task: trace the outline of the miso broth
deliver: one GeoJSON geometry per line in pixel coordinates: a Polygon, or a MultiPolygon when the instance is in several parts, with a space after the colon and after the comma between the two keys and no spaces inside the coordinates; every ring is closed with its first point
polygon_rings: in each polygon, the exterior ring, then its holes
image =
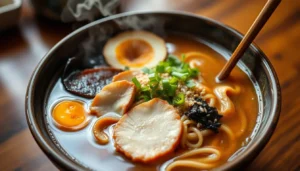
{"type": "MultiPolygon", "coordinates": [[[[250,142],[251,138],[254,134],[253,129],[260,121],[258,120],[260,91],[254,80],[250,78],[250,73],[246,73],[244,66],[240,66],[242,69],[235,67],[229,78],[222,82],[217,82],[215,78],[226,62],[224,56],[228,57],[229,53],[223,49],[217,46],[203,40],[197,40],[188,36],[173,34],[166,37],[168,52],[178,56],[192,52],[202,53],[202,57],[198,59],[195,63],[205,81],[205,85],[213,90],[219,86],[239,87],[239,95],[232,95],[230,91],[227,94],[234,105],[235,111],[240,114],[234,116],[221,118],[221,123],[228,126],[235,135],[234,143],[224,132],[215,133],[204,138],[202,146],[209,147],[215,145],[222,154],[219,160],[214,163],[214,169],[225,163],[235,152],[244,147],[250,142]]],[[[173,162],[175,157],[183,154],[186,150],[179,147],[171,154],[156,162],[149,164],[144,164],[133,162],[121,154],[115,151],[114,142],[111,136],[108,145],[99,145],[94,139],[92,131],[92,127],[98,117],[93,116],[88,126],[78,131],[66,131],[58,129],[52,122],[51,114],[53,106],[61,100],[75,100],[83,102],[87,111],[92,99],[83,98],[72,94],[65,90],[60,79],[58,79],[52,89],[47,101],[47,107],[46,122],[48,123],[49,133],[54,136],[53,141],[58,143],[61,147],[70,157],[84,166],[93,170],[133,170],[165,170],[168,165],[173,162]]],[[[112,135],[114,124],[104,130],[108,135],[112,135]]],[[[221,109],[221,102],[217,101],[215,105],[217,109],[221,109]]],[[[185,167],[177,167],[173,170],[193,169],[185,167]]],[[[187,160],[196,161],[198,158],[192,157],[187,160]]]]}

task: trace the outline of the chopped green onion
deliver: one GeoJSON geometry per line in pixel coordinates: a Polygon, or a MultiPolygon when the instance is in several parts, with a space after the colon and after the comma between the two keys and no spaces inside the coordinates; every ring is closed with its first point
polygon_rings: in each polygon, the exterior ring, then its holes
{"type": "Polygon", "coordinates": [[[184,81],[185,80],[186,80],[189,74],[187,73],[173,72],[172,71],[171,75],[177,77],[179,79],[184,81]]]}
{"type": "Polygon", "coordinates": [[[199,72],[200,71],[196,68],[192,68],[189,70],[191,77],[195,77],[198,76],[199,72]]]}
{"type": "Polygon", "coordinates": [[[175,77],[173,77],[169,80],[170,84],[177,84],[178,83],[178,79],[175,77]]]}
{"type": "Polygon", "coordinates": [[[127,66],[125,66],[124,70],[126,71],[131,69],[127,66]]]}
{"type": "Polygon", "coordinates": [[[149,101],[151,98],[149,96],[145,95],[141,95],[140,97],[139,95],[139,100],[149,101]]]}
{"type": "Polygon", "coordinates": [[[150,91],[150,87],[146,86],[145,86],[141,88],[141,91],[144,92],[150,91]]]}
{"type": "Polygon", "coordinates": [[[146,91],[142,92],[142,95],[149,97],[151,100],[153,98],[152,95],[151,91],[146,91]]]}
{"type": "Polygon", "coordinates": [[[162,81],[163,90],[165,94],[169,94],[169,90],[171,89],[170,85],[169,80],[165,79],[163,80],[162,81]]]}
{"type": "Polygon", "coordinates": [[[164,65],[157,65],[156,68],[156,72],[161,73],[162,73],[166,70],[165,69],[164,65]]]}
{"type": "Polygon", "coordinates": [[[161,80],[161,79],[158,73],[156,72],[154,73],[152,73],[148,75],[150,81],[157,81],[157,82],[161,80]]]}
{"type": "Polygon", "coordinates": [[[167,59],[167,62],[170,63],[171,66],[177,66],[181,64],[181,61],[175,56],[169,55],[167,59]]]}
{"type": "Polygon", "coordinates": [[[146,67],[142,68],[142,70],[145,74],[149,74],[150,73],[150,69],[146,67]]]}
{"type": "Polygon", "coordinates": [[[149,82],[149,85],[151,89],[155,89],[158,88],[159,82],[155,80],[153,80],[149,82]]]}
{"type": "Polygon", "coordinates": [[[157,78],[156,73],[152,73],[148,75],[150,81],[158,81],[157,78]]]}
{"type": "Polygon", "coordinates": [[[183,93],[179,93],[176,95],[178,88],[178,84],[184,84],[188,87],[191,88],[195,87],[196,83],[191,79],[197,77],[199,73],[198,69],[189,67],[189,64],[184,62],[185,58],[185,54],[181,54],[181,59],[173,55],[169,55],[165,61],[161,61],[156,67],[152,68],[143,68],[142,71],[147,75],[149,79],[149,83],[146,85],[141,85],[139,81],[135,78],[132,79],[132,81],[136,86],[138,90],[137,94],[136,99],[147,101],[155,97],[160,98],[167,101],[171,104],[175,105],[179,105],[184,104],[185,99],[185,95],[183,93]],[[166,79],[164,74],[168,74],[166,79]]]}
{"type": "Polygon", "coordinates": [[[135,77],[133,78],[132,79],[133,84],[134,83],[138,90],[142,89],[141,88],[141,85],[139,81],[138,81],[136,77],[135,77]]]}
{"type": "Polygon", "coordinates": [[[182,63],[181,66],[181,72],[188,72],[190,67],[189,68],[189,64],[185,63],[182,63]]]}
{"type": "Polygon", "coordinates": [[[196,85],[194,80],[187,80],[186,82],[186,86],[190,88],[196,87],[194,86],[196,85]]]}
{"type": "Polygon", "coordinates": [[[163,80],[162,81],[163,91],[164,91],[163,93],[169,96],[174,96],[176,92],[177,86],[177,84],[173,85],[175,84],[171,84],[170,80],[166,79],[165,79],[163,80]]]}
{"type": "Polygon", "coordinates": [[[174,96],[176,92],[177,88],[177,85],[170,85],[170,89],[168,91],[168,95],[170,96],[174,96]]]}
{"type": "Polygon", "coordinates": [[[173,102],[174,105],[182,105],[185,101],[185,97],[183,93],[178,93],[180,94],[176,94],[178,95],[174,97],[173,102]]]}
{"type": "Polygon", "coordinates": [[[165,67],[165,72],[167,73],[171,73],[172,71],[172,67],[168,66],[165,67]]]}

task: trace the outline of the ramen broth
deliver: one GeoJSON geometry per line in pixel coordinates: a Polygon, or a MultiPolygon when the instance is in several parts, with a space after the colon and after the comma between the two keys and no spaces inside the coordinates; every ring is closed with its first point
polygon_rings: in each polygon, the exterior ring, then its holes
{"type": "MultiPolygon", "coordinates": [[[[224,132],[214,133],[208,136],[205,136],[202,147],[207,147],[212,146],[217,147],[222,154],[220,159],[215,163],[215,167],[222,165],[239,149],[247,144],[246,138],[250,136],[256,123],[258,111],[258,103],[257,94],[252,83],[247,75],[240,69],[236,67],[233,71],[228,79],[220,83],[216,82],[215,77],[224,65],[225,61],[224,57],[207,45],[194,39],[176,35],[170,35],[164,40],[167,42],[168,52],[179,56],[184,53],[198,52],[204,55],[195,63],[199,70],[205,81],[206,86],[213,89],[217,86],[224,85],[234,87],[238,86],[241,89],[239,95],[235,96],[228,93],[235,107],[236,112],[241,114],[230,117],[224,117],[220,120],[222,124],[226,124],[231,129],[233,133],[237,135],[233,143],[224,132]],[[241,130],[241,122],[245,123],[244,130],[241,130]]],[[[64,90],[61,80],[58,80],[52,90],[48,99],[47,107],[48,111],[47,116],[47,120],[49,124],[49,132],[55,136],[54,141],[73,159],[83,165],[94,170],[156,170],[164,170],[168,164],[172,162],[175,157],[188,151],[179,147],[174,153],[161,160],[152,164],[146,164],[134,163],[122,155],[116,152],[111,136],[108,144],[104,145],[99,145],[94,139],[92,132],[92,128],[97,118],[93,117],[89,125],[81,130],[74,132],[63,131],[58,129],[51,121],[51,111],[53,106],[61,100],[69,99],[83,101],[87,110],[91,100],[75,96],[64,90]]],[[[114,125],[110,125],[105,131],[108,135],[112,135],[114,125]]],[[[191,169],[185,167],[173,169],[176,170],[191,169]]],[[[217,109],[221,108],[220,102],[216,102],[217,109]]],[[[193,157],[188,160],[196,161],[199,157],[193,157]]]]}

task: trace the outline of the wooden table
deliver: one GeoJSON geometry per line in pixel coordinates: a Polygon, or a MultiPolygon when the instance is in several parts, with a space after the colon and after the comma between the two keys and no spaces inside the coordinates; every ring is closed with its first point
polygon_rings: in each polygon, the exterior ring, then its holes
{"type": "MultiPolygon", "coordinates": [[[[57,170],[54,166],[38,147],[30,133],[26,123],[24,105],[26,87],[31,74],[39,61],[49,49],[66,35],[72,31],[70,27],[62,24],[55,23],[45,20],[39,20],[35,18],[29,3],[25,1],[23,7],[21,19],[17,27],[6,32],[0,34],[0,137],[0,170],[57,170]]],[[[280,119],[274,135],[268,144],[253,163],[248,168],[248,170],[300,170],[300,76],[300,0],[284,0],[278,9],[256,39],[255,41],[270,59],[276,70],[279,77],[282,90],[282,109],[280,119]]],[[[127,10],[143,9],[174,9],[188,11],[212,18],[222,22],[235,28],[241,32],[245,33],[263,6],[266,1],[262,0],[160,0],[143,1],[143,3],[139,0],[129,0],[132,5],[128,6],[127,10]]]]}

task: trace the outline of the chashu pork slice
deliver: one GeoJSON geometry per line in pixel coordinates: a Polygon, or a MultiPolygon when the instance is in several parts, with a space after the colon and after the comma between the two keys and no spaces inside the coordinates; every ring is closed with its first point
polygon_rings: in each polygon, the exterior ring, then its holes
{"type": "Polygon", "coordinates": [[[114,112],[119,114],[122,115],[126,112],[127,112],[132,103],[133,103],[135,96],[136,89],[134,84],[128,81],[122,80],[124,81],[119,81],[113,82],[103,87],[103,88],[94,98],[90,107],[90,111],[92,114],[96,114],[98,116],[104,115],[106,113],[110,112],[114,112]]]}
{"type": "Polygon", "coordinates": [[[142,71],[138,70],[129,70],[121,72],[114,76],[112,80],[113,82],[122,80],[126,80],[131,82],[134,77],[136,77],[139,82],[144,85],[148,83],[149,82],[149,78],[148,75],[144,74],[142,71]]]}
{"type": "Polygon", "coordinates": [[[182,131],[182,123],[179,115],[174,107],[169,104],[165,101],[157,98],[155,98],[149,101],[138,105],[133,108],[126,114],[119,121],[114,128],[114,132],[113,137],[115,141],[115,147],[117,151],[122,153],[133,161],[147,163],[153,162],[160,158],[165,156],[174,151],[178,144],[179,143],[182,131]]]}

